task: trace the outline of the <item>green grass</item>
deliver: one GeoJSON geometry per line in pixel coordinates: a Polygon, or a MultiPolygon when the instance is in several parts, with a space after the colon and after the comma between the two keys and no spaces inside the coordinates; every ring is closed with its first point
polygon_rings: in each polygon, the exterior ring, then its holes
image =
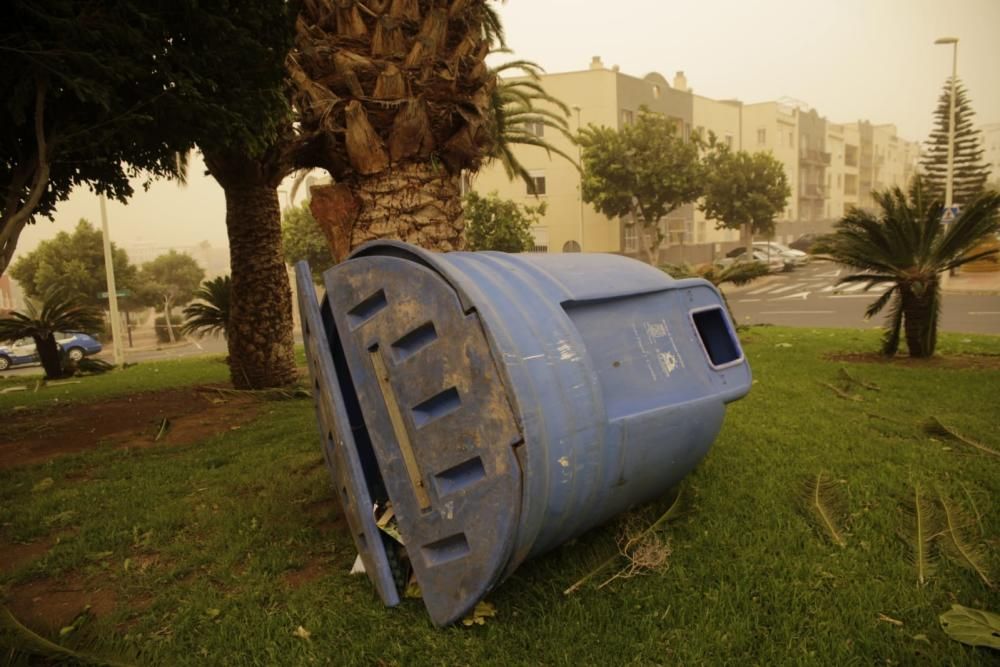
{"type": "MultiPolygon", "coordinates": [[[[119,609],[63,639],[66,644],[134,658],[145,664],[663,664],[981,664],[998,656],[951,641],[936,622],[953,601],[998,612],[1000,596],[986,589],[971,572],[942,559],[928,585],[920,588],[898,533],[908,525],[898,506],[918,482],[926,489],[940,488],[971,511],[963,486],[977,502],[994,572],[998,568],[1000,461],[925,435],[919,424],[931,415],[980,442],[999,449],[1000,371],[831,362],[826,353],[877,351],[877,332],[758,328],[743,335],[756,381],[749,397],[729,407],[723,431],[705,461],[686,480],[690,510],[667,530],[673,551],[666,571],[616,582],[601,590],[590,584],[568,598],[561,591],[614,551],[616,526],[606,526],[525,565],[488,597],[499,613],[482,627],[433,629],[419,601],[407,600],[395,610],[382,607],[366,578],[347,575],[355,553],[345,528],[329,526],[331,494],[310,401],[268,402],[256,422],[195,445],[131,451],[105,449],[0,473],[0,534],[6,542],[61,538],[43,559],[2,575],[0,584],[11,587],[42,577],[75,577],[115,590],[119,609]],[[802,478],[822,471],[839,481],[847,504],[846,549],[830,544],[800,508],[799,494],[802,478]],[[881,390],[853,389],[864,401],[842,400],[819,382],[835,383],[841,366],[881,390]],[[304,567],[318,575],[306,585],[291,586],[285,577],[304,567]],[[47,490],[31,491],[45,477],[55,482],[47,490]],[[300,625],[312,634],[307,641],[292,634],[300,625]],[[904,625],[879,620],[880,613],[904,625]]],[[[941,346],[944,353],[1000,354],[1000,337],[945,335],[941,346]]],[[[172,375],[178,383],[218,380],[221,364],[201,360],[172,375]]],[[[637,511],[651,521],[667,500],[637,511]]],[[[125,392],[101,384],[100,397],[125,392]]]]}

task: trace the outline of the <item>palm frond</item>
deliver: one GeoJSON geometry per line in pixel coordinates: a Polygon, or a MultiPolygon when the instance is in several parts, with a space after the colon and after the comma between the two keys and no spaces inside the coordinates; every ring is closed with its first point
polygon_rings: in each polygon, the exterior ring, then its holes
{"type": "Polygon", "coordinates": [[[968,529],[974,523],[964,512],[961,507],[951,501],[938,490],[939,502],[944,511],[946,527],[945,551],[961,565],[970,569],[982,580],[987,587],[993,588],[994,584],[990,576],[989,568],[984,548],[981,542],[969,536],[968,529]]]}
{"type": "Polygon", "coordinates": [[[893,286],[881,295],[872,303],[867,307],[864,316],[866,320],[871,318],[880,312],[889,302],[893,295],[897,293],[897,287],[893,286]]]}
{"type": "Polygon", "coordinates": [[[926,434],[948,438],[955,441],[960,442],[974,448],[979,451],[991,456],[1000,457],[1000,452],[984,444],[962,435],[953,429],[945,425],[937,418],[932,415],[925,423],[923,427],[926,434]]]}
{"type": "Polygon", "coordinates": [[[919,484],[915,484],[912,498],[902,505],[902,511],[911,519],[909,529],[900,532],[900,536],[910,549],[910,559],[916,570],[918,584],[922,586],[926,584],[935,569],[937,557],[935,542],[942,533],[942,524],[941,519],[932,501],[926,494],[919,484]]]}
{"type": "Polygon", "coordinates": [[[820,532],[838,546],[842,548],[847,544],[845,532],[840,526],[846,515],[846,503],[843,497],[841,487],[835,480],[825,478],[822,472],[803,481],[802,499],[807,515],[813,519],[820,532]]]}
{"type": "Polygon", "coordinates": [[[183,311],[185,321],[181,328],[181,334],[186,335],[195,335],[199,337],[207,335],[216,335],[220,333],[226,335],[230,313],[231,283],[230,275],[226,275],[204,282],[195,294],[197,300],[185,307],[183,311]]]}

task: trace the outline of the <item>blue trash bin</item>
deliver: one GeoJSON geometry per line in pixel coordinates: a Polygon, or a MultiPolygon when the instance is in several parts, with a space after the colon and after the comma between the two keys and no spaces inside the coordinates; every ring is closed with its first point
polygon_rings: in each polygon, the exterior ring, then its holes
{"type": "Polygon", "coordinates": [[[377,525],[373,507],[391,502],[400,536],[433,623],[443,626],[460,618],[519,565],[635,505],[665,493],[703,458],[722,425],[725,405],[748,393],[750,371],[721,297],[712,285],[701,279],[676,280],[642,262],[607,254],[508,254],[493,252],[432,253],[403,243],[385,241],[365,245],[324,275],[326,295],[318,300],[306,263],[296,266],[300,312],[326,459],[362,561],[385,604],[399,602],[398,547],[377,525]]]}

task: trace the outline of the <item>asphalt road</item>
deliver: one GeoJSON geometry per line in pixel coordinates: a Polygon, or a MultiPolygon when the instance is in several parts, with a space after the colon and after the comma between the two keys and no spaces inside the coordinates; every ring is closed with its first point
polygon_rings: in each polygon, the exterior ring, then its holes
{"type": "MultiPolygon", "coordinates": [[[[876,286],[867,292],[863,291],[864,283],[856,283],[837,288],[838,279],[847,274],[847,269],[828,262],[817,262],[809,266],[771,277],[737,290],[727,290],[727,297],[734,316],[740,324],[769,324],[808,327],[870,328],[882,325],[887,310],[869,321],[864,320],[864,310],[885,290],[876,286]]],[[[962,333],[1000,334],[1000,295],[973,295],[944,293],[941,317],[941,330],[962,333]]]]}

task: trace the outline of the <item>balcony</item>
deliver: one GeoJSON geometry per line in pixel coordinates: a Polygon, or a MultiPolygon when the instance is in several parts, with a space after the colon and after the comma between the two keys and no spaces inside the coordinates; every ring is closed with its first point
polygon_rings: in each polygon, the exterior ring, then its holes
{"type": "Polygon", "coordinates": [[[831,162],[831,153],[809,148],[803,147],[800,150],[800,160],[805,163],[810,163],[825,166],[829,166],[831,162]]]}
{"type": "Polygon", "coordinates": [[[802,185],[801,192],[801,198],[806,199],[817,199],[821,200],[826,198],[826,190],[823,185],[811,183],[806,183],[802,185]]]}

